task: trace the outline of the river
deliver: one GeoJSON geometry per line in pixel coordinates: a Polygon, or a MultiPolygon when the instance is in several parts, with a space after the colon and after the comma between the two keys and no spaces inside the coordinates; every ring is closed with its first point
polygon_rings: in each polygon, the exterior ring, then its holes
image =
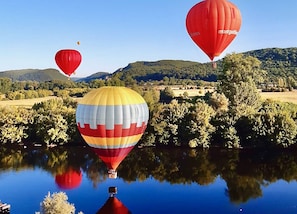
{"type": "Polygon", "coordinates": [[[84,214],[101,213],[115,204],[121,204],[122,209],[128,210],[133,214],[168,213],[290,213],[297,213],[297,152],[290,150],[235,150],[213,149],[208,150],[184,149],[176,149],[136,148],[122,161],[117,170],[117,179],[108,178],[106,166],[89,147],[67,147],[43,148],[39,147],[27,148],[21,147],[13,148],[1,147],[0,152],[0,200],[11,205],[11,214],[28,214],[37,212],[40,208],[40,204],[48,193],[63,192],[67,194],[69,202],[75,205],[77,214],[81,210],[84,214]],[[112,199],[109,191],[110,187],[118,191],[112,199]]]}

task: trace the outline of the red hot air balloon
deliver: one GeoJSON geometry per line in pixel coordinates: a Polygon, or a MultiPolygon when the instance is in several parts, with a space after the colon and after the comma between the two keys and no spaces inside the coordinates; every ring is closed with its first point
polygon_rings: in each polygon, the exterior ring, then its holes
{"type": "Polygon", "coordinates": [[[77,50],[69,49],[62,49],[64,50],[60,50],[56,53],[55,58],[56,63],[61,70],[67,75],[70,77],[70,75],[74,73],[77,68],[78,68],[80,64],[82,59],[81,55],[77,50]]]}
{"type": "Polygon", "coordinates": [[[78,128],[82,136],[87,143],[107,166],[109,170],[109,176],[112,178],[116,178],[116,169],[122,161],[134,147],[140,139],[146,128],[149,116],[148,106],[144,99],[138,93],[131,89],[124,87],[101,87],[101,88],[93,90],[86,94],[79,103],[76,110],[76,120],[78,128]]]}
{"type": "Polygon", "coordinates": [[[239,32],[241,25],[241,15],[239,9],[232,3],[226,0],[205,0],[199,3],[198,3],[191,8],[188,13],[186,19],[186,27],[189,34],[192,39],[208,56],[212,60],[221,54],[233,40],[239,32]]]}

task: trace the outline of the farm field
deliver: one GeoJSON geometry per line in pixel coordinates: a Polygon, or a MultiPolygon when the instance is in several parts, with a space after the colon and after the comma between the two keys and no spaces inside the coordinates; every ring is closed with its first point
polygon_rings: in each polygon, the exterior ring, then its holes
{"type": "MultiPolygon", "coordinates": [[[[287,102],[291,102],[297,104],[297,90],[293,90],[295,91],[281,92],[260,92],[262,99],[269,99],[277,101],[287,102]]],[[[201,89],[192,89],[186,90],[178,89],[174,89],[173,91],[175,96],[178,97],[178,96],[182,96],[184,92],[187,92],[189,97],[196,96],[204,96],[206,92],[211,92],[214,90],[212,89],[205,89],[207,90],[201,89]]]]}
{"type": "MultiPolygon", "coordinates": [[[[276,100],[284,102],[291,102],[297,104],[297,90],[293,90],[295,91],[281,92],[260,92],[260,94],[263,99],[267,99],[276,100]]],[[[55,99],[59,97],[53,96],[50,96],[46,97],[29,99],[15,100],[10,100],[0,101],[0,107],[7,106],[21,106],[29,108],[33,106],[35,103],[39,103],[50,99],[55,99]]],[[[193,96],[203,96],[206,92],[206,91],[199,89],[190,89],[188,90],[173,90],[175,96],[179,96],[183,95],[184,92],[187,92],[190,97],[193,96]]],[[[213,89],[208,89],[209,92],[213,91],[211,90],[213,89]]],[[[79,100],[79,98],[76,99],[79,100]]]]}
{"type": "Polygon", "coordinates": [[[175,97],[178,97],[183,96],[183,95],[186,91],[189,97],[199,96],[203,96],[206,95],[204,94],[208,92],[212,92],[215,90],[213,89],[175,89],[171,90],[173,91],[175,97]]]}
{"type": "MultiPolygon", "coordinates": [[[[284,102],[291,102],[297,104],[297,90],[293,90],[295,91],[281,92],[260,92],[262,99],[267,99],[276,100],[284,102]]],[[[176,97],[184,95],[182,94],[186,92],[187,92],[189,97],[196,96],[204,96],[206,92],[213,92],[213,89],[190,89],[186,90],[178,89],[173,89],[174,94],[176,97]]]]}
{"type": "Polygon", "coordinates": [[[9,106],[17,106],[28,107],[28,108],[32,107],[35,103],[39,103],[50,99],[55,99],[58,97],[54,96],[50,96],[46,97],[38,98],[29,99],[13,100],[8,100],[0,101],[0,107],[9,106]]]}
{"type": "Polygon", "coordinates": [[[260,94],[263,99],[267,99],[276,100],[284,102],[291,102],[297,104],[297,90],[293,90],[295,91],[281,92],[261,92],[260,94]]]}

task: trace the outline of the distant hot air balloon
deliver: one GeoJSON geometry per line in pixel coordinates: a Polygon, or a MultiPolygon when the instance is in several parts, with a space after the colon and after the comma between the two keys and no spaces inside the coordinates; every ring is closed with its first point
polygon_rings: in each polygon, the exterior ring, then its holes
{"type": "Polygon", "coordinates": [[[80,41],[77,41],[77,45],[80,45],[80,41]]]}
{"type": "Polygon", "coordinates": [[[77,106],[76,115],[76,120],[79,131],[86,142],[96,153],[106,165],[109,168],[109,177],[116,177],[116,170],[120,163],[124,159],[137,143],[140,139],[146,128],[149,116],[148,106],[142,96],[133,90],[125,87],[100,87],[102,88],[92,90],[84,96],[77,106]]]}
{"type": "Polygon", "coordinates": [[[208,56],[212,61],[216,57],[220,55],[233,40],[239,32],[241,25],[241,15],[239,9],[232,3],[227,0],[205,0],[199,3],[198,3],[191,8],[188,13],[186,19],[186,27],[189,34],[192,39],[208,56]]]}
{"type": "Polygon", "coordinates": [[[82,180],[82,174],[80,170],[78,171],[71,168],[69,170],[63,173],[59,174],[58,173],[55,177],[55,181],[58,186],[62,189],[71,189],[75,188],[79,186],[82,180]]]}
{"type": "Polygon", "coordinates": [[[61,70],[67,75],[70,77],[70,75],[74,73],[75,71],[79,66],[81,62],[82,58],[80,53],[79,52],[79,51],[71,49],[62,49],[64,50],[60,50],[56,53],[55,58],[56,63],[61,70]]]}

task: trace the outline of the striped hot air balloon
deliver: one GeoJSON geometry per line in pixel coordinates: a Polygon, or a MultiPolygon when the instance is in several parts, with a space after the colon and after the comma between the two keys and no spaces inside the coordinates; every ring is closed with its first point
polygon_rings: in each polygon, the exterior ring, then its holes
{"type": "Polygon", "coordinates": [[[116,177],[116,170],[118,166],[138,142],[142,136],[146,128],[149,116],[148,106],[142,96],[133,90],[125,87],[100,87],[102,88],[92,90],[84,96],[77,106],[76,115],[76,120],[79,131],[86,142],[96,153],[107,166],[109,170],[110,177],[116,177]]]}

